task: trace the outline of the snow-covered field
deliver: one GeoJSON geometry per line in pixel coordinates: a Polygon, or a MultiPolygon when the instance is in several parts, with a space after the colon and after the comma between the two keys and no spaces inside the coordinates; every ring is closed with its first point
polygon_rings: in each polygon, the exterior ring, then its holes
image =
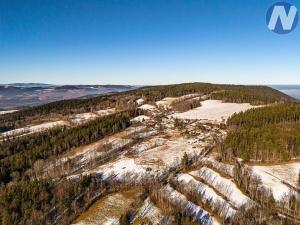
{"type": "MultiPolygon", "coordinates": [[[[31,125],[21,128],[16,129],[2,133],[1,132],[0,136],[13,136],[26,135],[38,132],[44,131],[48,129],[51,129],[55,127],[68,126],[70,125],[69,122],[60,120],[58,121],[52,122],[48,122],[37,125],[31,125]]],[[[96,118],[112,114],[116,112],[117,111],[114,108],[110,109],[97,111],[94,113],[85,113],[72,115],[70,116],[70,120],[77,125],[88,121],[96,118]]],[[[13,110],[9,111],[0,111],[0,115],[7,113],[11,113],[18,110],[13,110]]]]}
{"type": "Polygon", "coordinates": [[[266,188],[271,190],[275,199],[280,201],[283,197],[291,192],[291,188],[288,187],[288,185],[284,184],[283,181],[288,183],[292,185],[293,186],[297,186],[297,184],[299,173],[300,167],[300,163],[291,163],[287,164],[278,165],[270,166],[252,166],[252,167],[254,174],[261,178],[261,180],[263,184],[266,188]]]}
{"type": "Polygon", "coordinates": [[[129,205],[134,202],[134,199],[138,196],[139,192],[136,190],[131,190],[131,191],[115,193],[104,197],[99,200],[94,204],[86,211],[80,215],[80,217],[72,224],[75,225],[115,225],[119,224],[119,219],[122,214],[125,213],[129,205]]]}
{"type": "Polygon", "coordinates": [[[12,113],[17,111],[19,110],[7,110],[5,111],[0,111],[0,115],[2,115],[12,113]]]}
{"type": "Polygon", "coordinates": [[[53,127],[68,126],[68,123],[64,121],[57,121],[55,122],[50,122],[44,123],[37,125],[30,126],[23,128],[21,128],[5,132],[0,134],[0,135],[5,137],[6,136],[16,136],[24,134],[31,134],[37,132],[46,131],[44,130],[55,128],[53,127]]]}
{"type": "Polygon", "coordinates": [[[237,103],[225,103],[219,100],[207,100],[201,102],[202,106],[199,107],[182,113],[175,113],[171,116],[175,118],[182,119],[190,119],[207,120],[215,122],[224,122],[231,116],[235,113],[238,113],[258,106],[253,106],[248,103],[239,104],[237,103]]]}
{"type": "Polygon", "coordinates": [[[206,167],[202,167],[201,169],[194,171],[190,172],[189,174],[195,177],[198,177],[202,179],[208,184],[213,187],[219,192],[225,196],[226,196],[230,203],[232,203],[236,208],[240,208],[243,205],[250,203],[250,199],[240,191],[240,190],[232,180],[227,178],[222,177],[220,174],[211,169],[206,167]]]}
{"type": "Polygon", "coordinates": [[[292,185],[297,186],[300,169],[300,162],[295,162],[293,163],[288,163],[279,165],[265,166],[253,166],[254,170],[258,170],[263,171],[267,173],[271,174],[280,179],[292,185]]]}

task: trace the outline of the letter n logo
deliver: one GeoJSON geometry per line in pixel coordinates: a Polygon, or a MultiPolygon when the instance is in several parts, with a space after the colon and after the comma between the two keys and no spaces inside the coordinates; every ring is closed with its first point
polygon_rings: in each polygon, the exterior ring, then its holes
{"type": "Polygon", "coordinates": [[[267,13],[266,19],[267,23],[269,29],[274,32],[280,34],[285,34],[290,32],[294,30],[296,27],[298,23],[298,11],[296,7],[295,6],[285,2],[278,2],[280,3],[276,3],[270,7],[267,13]]]}

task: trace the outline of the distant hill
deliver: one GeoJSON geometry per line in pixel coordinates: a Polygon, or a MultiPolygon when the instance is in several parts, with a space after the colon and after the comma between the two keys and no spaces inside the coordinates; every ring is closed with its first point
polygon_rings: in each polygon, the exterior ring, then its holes
{"type": "MultiPolygon", "coordinates": [[[[205,83],[187,83],[185,84],[169,85],[146,87],[138,88],[134,86],[65,86],[41,88],[34,88],[26,89],[26,94],[22,93],[22,89],[13,87],[7,88],[20,91],[19,97],[23,100],[18,101],[19,105],[33,103],[41,103],[41,96],[46,96],[45,101],[54,100],[57,94],[60,99],[64,96],[64,100],[57,101],[28,108],[9,114],[0,116],[0,130],[9,130],[19,128],[28,124],[33,121],[38,121],[47,120],[50,115],[58,117],[69,114],[88,112],[95,110],[101,110],[109,108],[127,109],[135,107],[134,103],[137,99],[142,98],[149,103],[153,103],[166,97],[177,97],[189,94],[198,93],[209,96],[208,98],[220,100],[227,102],[242,103],[250,103],[253,105],[257,105],[273,103],[294,102],[297,100],[279,91],[266,86],[225,85],[205,83]],[[97,93],[104,93],[100,96],[92,97],[96,94],[89,94],[89,98],[85,98],[79,97],[78,93],[85,96],[94,91],[97,93]],[[36,97],[35,101],[27,102],[34,97],[32,96],[27,97],[28,90],[32,90],[36,97]],[[104,95],[105,91],[108,93],[114,92],[115,94],[104,95]]],[[[17,100],[17,96],[12,100],[5,101],[10,102],[15,105],[17,100]]],[[[1,101],[0,107],[5,104],[1,101]]]]}
{"type": "Polygon", "coordinates": [[[79,98],[87,96],[96,96],[109,93],[113,93],[126,91],[135,89],[135,86],[123,85],[65,85],[61,86],[48,84],[34,83],[16,83],[12,84],[0,84],[0,109],[12,109],[40,105],[56,101],[70,99],[79,98]]]}

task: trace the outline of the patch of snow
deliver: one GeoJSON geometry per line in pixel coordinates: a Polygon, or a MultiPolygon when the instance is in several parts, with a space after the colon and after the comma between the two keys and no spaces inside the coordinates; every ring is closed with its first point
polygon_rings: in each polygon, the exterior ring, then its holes
{"type": "Polygon", "coordinates": [[[138,108],[145,110],[151,110],[156,109],[156,107],[152,105],[148,104],[145,104],[141,106],[138,108]]]}
{"type": "Polygon", "coordinates": [[[143,115],[141,115],[136,117],[132,119],[131,118],[131,122],[144,122],[151,119],[150,118],[150,117],[143,115]]]}
{"type": "Polygon", "coordinates": [[[141,98],[139,99],[137,99],[136,102],[138,106],[140,106],[144,104],[145,100],[141,98]]]}
{"type": "Polygon", "coordinates": [[[95,172],[99,174],[101,174],[101,176],[104,180],[109,178],[113,178],[117,180],[121,180],[128,179],[128,181],[133,178],[137,181],[143,178],[146,172],[147,172],[145,167],[136,163],[134,158],[129,158],[122,155],[122,157],[121,157],[115,161],[109,163],[101,166],[97,168],[95,172]]]}
{"type": "Polygon", "coordinates": [[[223,177],[218,173],[211,169],[206,167],[203,167],[199,170],[193,171],[189,173],[191,175],[195,177],[198,177],[202,179],[216,190],[225,196],[226,196],[229,201],[237,208],[238,208],[251,202],[251,201],[247,196],[243,194],[233,181],[229,179],[223,177]]]}
{"type": "Polygon", "coordinates": [[[180,119],[197,120],[206,120],[219,123],[224,122],[231,116],[235,113],[237,113],[248,110],[249,109],[257,107],[258,106],[253,106],[248,103],[239,104],[237,103],[225,103],[219,100],[207,100],[201,102],[201,106],[197,108],[181,113],[175,113],[169,116],[180,119]]]}

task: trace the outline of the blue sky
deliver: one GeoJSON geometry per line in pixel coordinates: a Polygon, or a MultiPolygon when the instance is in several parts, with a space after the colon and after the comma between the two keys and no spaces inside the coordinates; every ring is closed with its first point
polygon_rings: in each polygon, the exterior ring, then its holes
{"type": "MultiPolygon", "coordinates": [[[[252,84],[300,84],[300,25],[291,34],[279,35],[268,30],[265,20],[267,10],[275,1],[263,0],[127,0],[0,0],[0,83],[25,82],[40,82],[58,84],[137,84],[141,85],[189,82],[197,81],[201,82],[252,84]]],[[[290,0],[296,5],[300,10],[300,2],[290,0]]]]}

